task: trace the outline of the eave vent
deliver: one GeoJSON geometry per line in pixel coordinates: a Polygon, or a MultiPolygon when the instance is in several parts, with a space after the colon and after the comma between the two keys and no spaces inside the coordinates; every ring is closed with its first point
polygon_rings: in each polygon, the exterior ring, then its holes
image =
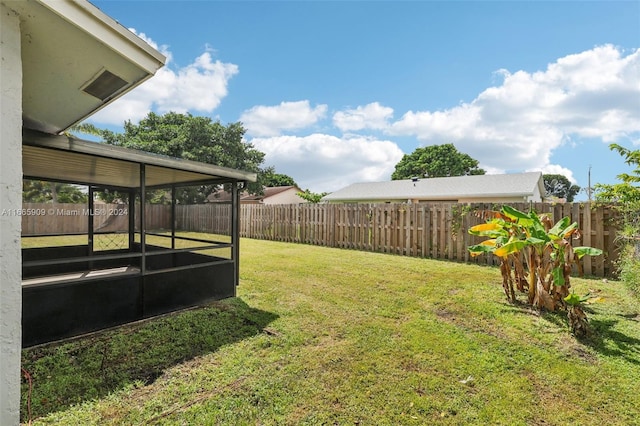
{"type": "Polygon", "coordinates": [[[128,82],[107,70],[102,71],[96,78],[82,89],[85,92],[103,101],[107,100],[128,84],[128,82]]]}

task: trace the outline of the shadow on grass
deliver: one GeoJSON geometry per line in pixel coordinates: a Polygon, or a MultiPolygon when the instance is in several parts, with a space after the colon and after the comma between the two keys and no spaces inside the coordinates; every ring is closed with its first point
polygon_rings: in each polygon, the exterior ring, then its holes
{"type": "MultiPolygon", "coordinates": [[[[584,310],[588,315],[590,334],[586,337],[577,340],[582,344],[605,356],[621,358],[633,364],[640,365],[640,339],[628,335],[615,329],[620,320],[614,319],[601,319],[593,318],[595,311],[585,306],[584,310]]],[[[553,312],[534,309],[519,300],[517,303],[505,303],[502,312],[539,316],[560,329],[566,329],[570,334],[566,311],[557,311],[553,312]]],[[[640,317],[638,312],[626,315],[617,315],[624,321],[638,322],[640,317]]]]}
{"type": "Polygon", "coordinates": [[[32,382],[30,399],[31,411],[29,416],[29,382],[23,378],[21,405],[21,416],[24,421],[68,408],[72,405],[100,397],[136,383],[152,383],[167,369],[190,359],[215,351],[221,347],[259,334],[278,315],[250,307],[238,297],[213,303],[203,308],[191,309],[93,334],[70,341],[22,350],[22,367],[29,375],[32,382]]]}
{"type": "Polygon", "coordinates": [[[557,311],[553,312],[542,309],[537,309],[522,300],[516,300],[515,302],[505,301],[502,303],[503,307],[500,312],[505,313],[521,315],[526,315],[541,318],[553,324],[559,328],[568,328],[566,312],[562,311],[557,311]]]}
{"type": "Polygon", "coordinates": [[[591,332],[589,336],[579,340],[584,344],[605,356],[621,358],[633,364],[640,365],[640,339],[632,337],[614,329],[616,324],[620,321],[613,319],[601,320],[591,319],[589,321],[591,332]]]}

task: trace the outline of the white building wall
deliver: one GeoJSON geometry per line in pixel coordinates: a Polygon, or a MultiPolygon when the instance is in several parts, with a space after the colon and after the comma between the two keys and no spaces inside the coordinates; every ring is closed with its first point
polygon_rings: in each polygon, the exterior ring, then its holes
{"type": "Polygon", "coordinates": [[[263,204],[297,204],[306,203],[308,202],[296,194],[300,191],[295,188],[291,188],[287,190],[274,195],[264,199],[263,204]]]}
{"type": "Polygon", "coordinates": [[[534,189],[534,193],[532,196],[528,197],[527,201],[540,202],[542,202],[544,197],[543,198],[544,190],[544,184],[538,184],[534,189]],[[541,191],[542,188],[542,193],[541,191]]]}
{"type": "Polygon", "coordinates": [[[456,202],[463,203],[491,203],[495,204],[504,203],[520,203],[530,201],[527,197],[524,196],[520,197],[507,197],[485,198],[461,198],[456,202]]]}
{"type": "Polygon", "coordinates": [[[4,2],[0,4],[0,170],[0,369],[0,425],[19,425],[20,388],[21,336],[21,220],[16,211],[22,207],[22,74],[20,28],[19,18],[4,2]]]}

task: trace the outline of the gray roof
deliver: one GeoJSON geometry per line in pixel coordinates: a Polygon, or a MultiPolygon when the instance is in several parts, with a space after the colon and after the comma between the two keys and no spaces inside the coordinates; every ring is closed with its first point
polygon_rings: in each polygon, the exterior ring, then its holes
{"type": "Polygon", "coordinates": [[[322,201],[358,201],[381,200],[407,200],[411,199],[428,200],[455,200],[463,198],[486,198],[525,197],[534,195],[536,187],[540,188],[540,193],[543,193],[541,172],[529,172],[527,173],[463,176],[435,178],[424,178],[416,181],[410,180],[400,180],[381,182],[356,183],[334,192],[324,197],[322,201]]]}

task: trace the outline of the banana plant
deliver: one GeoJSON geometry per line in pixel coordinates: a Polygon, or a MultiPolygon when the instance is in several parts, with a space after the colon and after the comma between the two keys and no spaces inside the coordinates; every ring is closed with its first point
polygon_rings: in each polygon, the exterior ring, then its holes
{"type": "Polygon", "coordinates": [[[602,250],[590,247],[572,247],[571,240],[580,237],[577,223],[566,217],[553,224],[548,215],[533,212],[525,213],[506,205],[498,212],[491,212],[489,221],[469,229],[470,234],[488,238],[479,244],[468,247],[473,257],[487,252],[498,257],[501,262],[500,267],[506,296],[512,303],[516,301],[514,282],[519,291],[527,293],[528,303],[538,308],[543,308],[553,311],[561,307],[566,308],[565,298],[569,296],[570,276],[573,265],[586,255],[594,256],[602,254],[602,250]]]}

